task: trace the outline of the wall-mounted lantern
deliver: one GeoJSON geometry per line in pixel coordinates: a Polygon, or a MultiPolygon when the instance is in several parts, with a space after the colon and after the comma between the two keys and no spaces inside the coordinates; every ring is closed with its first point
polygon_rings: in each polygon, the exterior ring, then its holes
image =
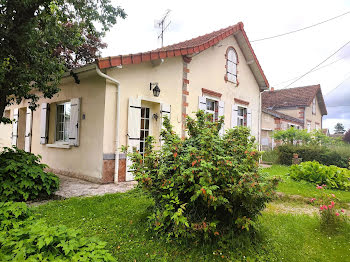
{"type": "Polygon", "coordinates": [[[159,89],[158,83],[154,82],[156,83],[150,83],[150,90],[152,90],[153,94],[155,97],[159,97],[160,91],[160,87],[159,89]],[[152,89],[153,86],[153,91],[152,89]]]}

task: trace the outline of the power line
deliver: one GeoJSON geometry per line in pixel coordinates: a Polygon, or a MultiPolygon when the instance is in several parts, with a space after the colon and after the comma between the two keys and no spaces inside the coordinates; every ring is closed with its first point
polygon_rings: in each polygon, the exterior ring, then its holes
{"type": "MultiPolygon", "coordinates": [[[[311,73],[315,72],[331,65],[341,60],[342,60],[348,56],[344,56],[344,57],[338,59],[332,62],[330,62],[330,63],[316,69],[310,72],[311,73]]],[[[294,80],[298,78],[299,77],[294,77],[294,78],[281,82],[278,83],[273,85],[274,86],[278,86],[282,84],[287,83],[294,80]]]]}
{"type": "MultiPolygon", "coordinates": [[[[350,78],[350,75],[348,76],[340,83],[334,88],[327,93],[327,95],[328,95],[334,91],[339,87],[350,78]]],[[[349,73],[350,73],[349,71],[346,75],[349,73]]]]}
{"type": "Polygon", "coordinates": [[[350,13],[350,11],[348,11],[342,14],[320,22],[306,27],[295,30],[289,32],[276,35],[264,38],[253,40],[249,42],[256,42],[271,39],[283,36],[294,33],[311,28],[322,24],[333,20],[348,14],[350,13]]]}
{"type": "Polygon", "coordinates": [[[307,75],[313,71],[329,59],[334,55],[337,53],[347,45],[350,43],[350,41],[349,41],[341,47],[336,51],[329,56],[320,63],[304,74],[297,78],[297,79],[286,86],[283,88],[286,88],[298,81],[302,78],[307,75]]]}

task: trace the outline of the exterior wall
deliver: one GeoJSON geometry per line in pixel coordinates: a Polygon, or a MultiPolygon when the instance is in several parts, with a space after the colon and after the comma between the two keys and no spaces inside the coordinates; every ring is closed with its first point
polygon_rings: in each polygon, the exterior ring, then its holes
{"type": "Polygon", "coordinates": [[[304,114],[305,108],[303,107],[290,107],[292,108],[274,109],[277,111],[282,113],[293,117],[296,118],[300,119],[304,121],[304,114]]]}
{"type": "MultiPolygon", "coordinates": [[[[12,125],[10,124],[6,124],[6,125],[1,123],[0,126],[0,148],[7,147],[11,147],[11,141],[12,129],[12,125]]],[[[11,111],[7,109],[4,113],[4,116],[9,118],[12,119],[13,117],[13,111],[11,111]]]]}
{"type": "MultiPolygon", "coordinates": [[[[80,144],[78,147],[62,148],[55,148],[40,144],[40,131],[41,113],[40,106],[33,114],[31,153],[42,155],[42,162],[48,165],[54,172],[87,179],[93,181],[100,182],[102,177],[103,143],[103,122],[105,91],[105,80],[97,75],[96,72],[86,72],[79,74],[80,84],[75,84],[73,77],[64,78],[60,85],[61,91],[51,99],[40,98],[38,104],[40,105],[45,102],[52,104],[59,102],[67,101],[73,98],[81,98],[81,116],[84,114],[86,118],[80,120],[80,144]]],[[[49,143],[54,143],[55,127],[55,106],[51,106],[49,124],[49,143]]],[[[0,131],[1,137],[1,141],[4,141],[4,136],[9,137],[4,144],[11,144],[10,136],[8,136],[8,129],[7,125],[5,130],[0,131]]],[[[20,105],[12,105],[7,109],[11,109],[11,118],[13,115],[13,109],[18,107],[22,108],[28,105],[27,101],[23,101],[20,105]]]]}
{"type": "MultiPolygon", "coordinates": [[[[181,100],[183,69],[183,64],[182,57],[166,58],[160,65],[154,65],[150,62],[145,62],[140,64],[123,66],[123,68],[112,68],[107,70],[106,74],[120,82],[120,109],[119,134],[119,146],[127,146],[128,118],[128,105],[130,97],[139,97],[142,101],[142,106],[150,107],[151,111],[151,115],[155,113],[160,117],[160,103],[165,103],[171,105],[171,123],[174,127],[174,131],[181,135],[181,100]],[[155,97],[150,89],[150,83],[157,82],[161,90],[159,97],[155,97]]],[[[117,105],[116,98],[116,85],[108,80],[106,86],[106,93],[105,97],[106,101],[105,109],[104,122],[103,155],[108,156],[114,155],[115,151],[116,129],[116,109],[117,105]]],[[[150,134],[158,140],[161,128],[160,124],[161,122],[160,118],[156,120],[151,117],[151,127],[150,134]]],[[[125,176],[125,155],[120,153],[119,156],[119,178],[125,176]]],[[[109,160],[114,161],[113,157],[109,160]]]]}
{"type": "Polygon", "coordinates": [[[316,98],[316,114],[312,114],[312,102],[311,105],[305,108],[305,127],[306,129],[306,124],[308,121],[311,122],[311,130],[317,129],[316,128],[316,123],[318,123],[319,127],[319,129],[322,129],[322,116],[318,101],[316,98]]]}
{"type": "Polygon", "coordinates": [[[249,102],[248,108],[251,108],[252,112],[252,134],[258,139],[260,124],[259,126],[260,103],[260,94],[259,87],[234,37],[235,36],[230,36],[219,43],[194,56],[191,61],[187,66],[189,70],[187,77],[189,82],[187,88],[189,93],[187,97],[187,104],[188,102],[187,113],[193,117],[194,112],[198,111],[198,97],[203,96],[202,92],[202,88],[208,89],[222,94],[221,99],[220,100],[225,102],[224,114],[225,116],[225,129],[232,128],[231,123],[232,105],[235,104],[234,98],[249,102]],[[224,78],[226,73],[226,59],[225,57],[226,51],[229,46],[233,46],[237,53],[239,62],[237,66],[238,75],[237,77],[239,85],[230,82],[226,82],[224,78]]]}

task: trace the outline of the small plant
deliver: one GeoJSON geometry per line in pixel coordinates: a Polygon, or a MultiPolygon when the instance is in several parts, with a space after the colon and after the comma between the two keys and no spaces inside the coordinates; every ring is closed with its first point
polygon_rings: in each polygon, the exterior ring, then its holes
{"type": "Polygon", "coordinates": [[[40,198],[46,198],[59,189],[59,178],[52,173],[43,171],[48,166],[40,163],[41,157],[24,151],[17,148],[4,148],[4,150],[0,155],[0,201],[23,201],[32,200],[40,198]]]}
{"type": "Polygon", "coordinates": [[[304,180],[312,183],[319,184],[324,184],[331,188],[339,189],[344,190],[350,190],[350,170],[343,168],[339,168],[335,166],[328,166],[322,165],[315,161],[311,162],[304,162],[298,165],[294,165],[290,167],[290,171],[289,173],[291,178],[295,180],[304,180]]]}
{"type": "Polygon", "coordinates": [[[161,134],[164,145],[159,151],[153,149],[154,138],[148,136],[144,155],[135,152],[130,155],[132,159],[135,178],[139,183],[140,187],[151,195],[155,203],[153,211],[149,221],[151,229],[170,238],[174,237],[201,238],[222,238],[229,233],[233,234],[252,229],[256,219],[264,208],[267,202],[272,199],[277,182],[277,180],[267,180],[258,173],[258,161],[260,154],[257,150],[248,128],[243,127],[227,130],[224,136],[220,136],[219,132],[223,123],[223,119],[217,122],[210,121],[210,116],[199,110],[196,115],[197,120],[187,117],[188,138],[181,139],[173,130],[168,119],[164,119],[165,129],[161,134]]]}
{"type": "Polygon", "coordinates": [[[336,207],[338,199],[336,198],[335,194],[328,194],[324,192],[326,185],[317,185],[316,188],[323,191],[321,195],[318,199],[314,198],[310,200],[313,204],[319,206],[319,210],[321,221],[321,227],[327,230],[332,231],[339,229],[342,225],[342,224],[347,222],[348,220],[346,213],[344,209],[340,209],[336,207]]]}
{"type": "Polygon", "coordinates": [[[105,243],[97,240],[84,238],[79,231],[68,229],[63,226],[52,227],[40,220],[38,221],[33,219],[26,204],[17,202],[0,202],[0,261],[92,261],[115,261],[111,254],[105,249],[105,243]]]}

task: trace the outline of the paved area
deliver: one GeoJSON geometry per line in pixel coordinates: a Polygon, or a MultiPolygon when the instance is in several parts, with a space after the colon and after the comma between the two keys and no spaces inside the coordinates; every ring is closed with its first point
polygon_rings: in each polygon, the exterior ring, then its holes
{"type": "Polygon", "coordinates": [[[132,189],[136,186],[137,182],[135,181],[127,182],[123,182],[116,184],[113,183],[109,184],[97,184],[65,176],[59,175],[60,181],[60,189],[54,194],[60,198],[66,198],[82,196],[88,196],[103,195],[108,193],[125,192],[132,189]]]}

